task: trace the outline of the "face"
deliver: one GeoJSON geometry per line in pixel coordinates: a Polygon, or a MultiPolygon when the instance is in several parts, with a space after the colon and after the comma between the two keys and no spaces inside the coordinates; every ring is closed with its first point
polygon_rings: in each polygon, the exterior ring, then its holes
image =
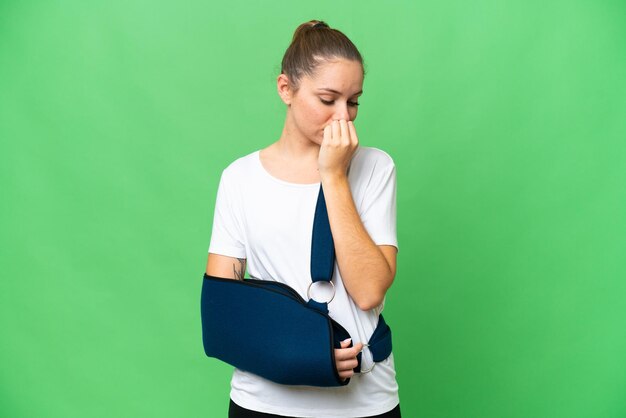
{"type": "Polygon", "coordinates": [[[318,66],[313,77],[305,76],[301,79],[299,89],[294,93],[287,88],[287,95],[280,94],[289,106],[287,119],[291,132],[318,144],[322,142],[324,128],[334,120],[344,119],[354,121],[357,115],[358,107],[358,98],[362,94],[363,72],[361,64],[355,61],[340,59],[334,61],[324,62],[318,66]]]}

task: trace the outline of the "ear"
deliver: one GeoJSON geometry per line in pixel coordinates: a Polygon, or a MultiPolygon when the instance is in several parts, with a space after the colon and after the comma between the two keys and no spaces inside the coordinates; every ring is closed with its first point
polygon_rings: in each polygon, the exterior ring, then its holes
{"type": "Polygon", "coordinates": [[[278,93],[282,100],[285,104],[290,105],[291,103],[293,93],[290,85],[288,77],[284,74],[281,73],[277,78],[277,89],[278,93]]]}

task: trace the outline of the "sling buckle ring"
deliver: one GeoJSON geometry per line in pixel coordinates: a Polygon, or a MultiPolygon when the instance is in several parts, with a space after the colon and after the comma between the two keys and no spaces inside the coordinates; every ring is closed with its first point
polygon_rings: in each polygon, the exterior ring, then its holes
{"type": "MultiPolygon", "coordinates": [[[[362,367],[359,373],[362,374],[368,373],[372,371],[376,364],[376,362],[372,361],[372,366],[368,369],[363,369],[362,367]]],[[[369,346],[369,344],[367,343],[363,343],[363,347],[361,351],[362,354],[363,350],[364,349],[369,346]]],[[[363,356],[361,362],[362,364],[363,362],[363,356]]]]}
{"type": "Polygon", "coordinates": [[[318,300],[314,299],[312,299],[319,303],[329,303],[334,299],[335,295],[335,286],[333,282],[331,281],[320,281],[314,282],[312,281],[309,285],[307,289],[307,298],[311,300],[311,295],[310,295],[313,284],[318,283],[329,283],[332,287],[332,294],[327,302],[319,302],[318,300]]]}

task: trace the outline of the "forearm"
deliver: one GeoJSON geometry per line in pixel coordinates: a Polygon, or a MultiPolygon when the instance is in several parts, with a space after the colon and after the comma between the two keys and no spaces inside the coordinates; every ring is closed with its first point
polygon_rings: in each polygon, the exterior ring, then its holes
{"type": "Polygon", "coordinates": [[[357,211],[351,192],[347,176],[343,175],[321,177],[335,249],[337,262],[345,288],[357,305],[363,310],[372,309],[381,303],[394,278],[395,272],[379,247],[374,243],[364,226],[357,211]]]}

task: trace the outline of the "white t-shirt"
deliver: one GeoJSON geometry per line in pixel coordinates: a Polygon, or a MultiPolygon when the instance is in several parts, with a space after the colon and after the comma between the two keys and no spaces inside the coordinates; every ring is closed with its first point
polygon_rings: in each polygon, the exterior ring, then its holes
{"type": "MultiPolygon", "coordinates": [[[[296,184],[283,181],[270,175],[260,163],[258,150],[233,162],[223,171],[218,190],[209,253],[247,259],[247,271],[251,277],[282,282],[292,287],[307,301],[307,287],[311,284],[310,268],[311,237],[316,203],[320,184],[296,184]]],[[[382,414],[394,408],[399,402],[393,355],[376,365],[370,373],[355,374],[348,385],[340,387],[321,387],[281,385],[235,367],[231,383],[231,399],[244,408],[267,413],[300,417],[360,417],[382,414]]],[[[375,148],[359,147],[352,159],[348,175],[352,195],[357,209],[366,230],[377,245],[397,245],[396,224],[396,180],[394,163],[389,155],[375,148]]],[[[348,331],[355,343],[368,341],[377,324],[378,315],[384,305],[366,312],[359,309],[345,290],[336,264],[333,279],[337,293],[328,306],[330,315],[348,331]]],[[[371,355],[366,348],[363,353],[362,367],[367,370],[372,364],[371,355]]]]}

